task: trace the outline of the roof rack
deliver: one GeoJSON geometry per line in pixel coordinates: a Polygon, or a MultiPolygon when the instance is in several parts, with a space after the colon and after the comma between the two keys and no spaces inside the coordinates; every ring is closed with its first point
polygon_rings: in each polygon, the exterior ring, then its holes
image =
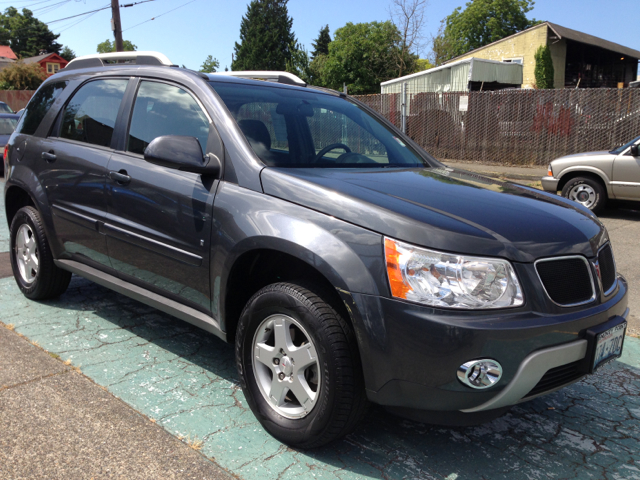
{"type": "Polygon", "coordinates": [[[215,75],[224,75],[250,79],[257,79],[292,85],[303,86],[308,84],[297,76],[291,73],[282,71],[229,71],[227,72],[216,72],[215,75]]]}
{"type": "Polygon", "coordinates": [[[67,70],[96,67],[103,67],[108,65],[121,63],[141,65],[170,66],[174,66],[170,60],[162,53],[151,51],[129,51],[125,52],[117,52],[100,54],[96,54],[79,57],[71,61],[64,69],[67,70]]]}

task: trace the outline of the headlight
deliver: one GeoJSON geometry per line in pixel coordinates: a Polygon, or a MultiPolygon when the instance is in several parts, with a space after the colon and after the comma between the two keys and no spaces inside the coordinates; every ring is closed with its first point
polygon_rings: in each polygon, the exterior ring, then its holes
{"type": "Polygon", "coordinates": [[[506,260],[490,258],[483,258],[443,253],[418,247],[394,240],[385,237],[385,252],[387,268],[392,296],[432,306],[467,309],[490,309],[521,306],[524,302],[521,288],[512,265],[506,260]]]}

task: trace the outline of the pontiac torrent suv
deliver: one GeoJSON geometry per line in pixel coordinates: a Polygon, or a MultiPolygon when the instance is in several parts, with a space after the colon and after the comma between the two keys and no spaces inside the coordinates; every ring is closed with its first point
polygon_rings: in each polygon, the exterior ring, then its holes
{"type": "Polygon", "coordinates": [[[372,402],[394,413],[432,423],[462,425],[488,421],[513,406],[575,382],[621,354],[628,312],[626,279],[618,275],[607,230],[587,208],[555,195],[445,167],[373,110],[343,93],[309,86],[293,75],[277,72],[234,72],[208,75],[174,67],[165,56],[150,51],[80,57],[43,83],[29,104],[6,148],[6,213],[11,233],[11,261],[17,285],[28,299],[39,300],[62,295],[74,273],[175,316],[235,344],[238,375],[249,406],[267,431],[289,445],[308,448],[324,444],[352,432],[372,402]]]}

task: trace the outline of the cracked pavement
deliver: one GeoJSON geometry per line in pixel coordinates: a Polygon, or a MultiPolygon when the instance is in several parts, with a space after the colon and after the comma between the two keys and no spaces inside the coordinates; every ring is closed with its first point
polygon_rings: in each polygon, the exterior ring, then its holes
{"type": "Polygon", "coordinates": [[[239,387],[233,359],[233,347],[185,323],[76,276],[69,289],[58,301],[30,302],[21,295],[12,278],[0,280],[0,320],[50,352],[80,368],[83,374],[177,437],[196,438],[203,441],[202,453],[231,473],[246,479],[311,478],[344,479],[369,478],[392,479],[439,479],[478,478],[485,479],[572,478],[640,479],[640,341],[627,336],[623,358],[573,386],[513,408],[508,414],[488,424],[466,428],[447,428],[431,426],[397,418],[375,407],[360,428],[344,440],[315,451],[295,451],[270,438],[254,418],[239,387]]]}

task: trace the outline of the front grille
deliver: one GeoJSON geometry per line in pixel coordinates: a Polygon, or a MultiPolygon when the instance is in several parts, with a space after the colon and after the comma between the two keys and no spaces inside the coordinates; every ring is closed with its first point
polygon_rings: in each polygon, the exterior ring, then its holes
{"type": "Polygon", "coordinates": [[[571,257],[554,260],[548,260],[537,262],[535,267],[549,297],[557,304],[564,306],[568,306],[585,303],[593,299],[594,295],[592,279],[587,261],[581,257],[571,257]]]}
{"type": "Polygon", "coordinates": [[[604,292],[608,292],[613,286],[615,282],[616,274],[615,263],[611,246],[607,243],[600,251],[598,255],[598,261],[600,268],[600,273],[604,292]]]}
{"type": "Polygon", "coordinates": [[[554,389],[575,381],[584,374],[579,371],[579,367],[582,360],[578,360],[578,361],[550,369],[545,374],[535,387],[523,398],[528,398],[554,389]]]}

